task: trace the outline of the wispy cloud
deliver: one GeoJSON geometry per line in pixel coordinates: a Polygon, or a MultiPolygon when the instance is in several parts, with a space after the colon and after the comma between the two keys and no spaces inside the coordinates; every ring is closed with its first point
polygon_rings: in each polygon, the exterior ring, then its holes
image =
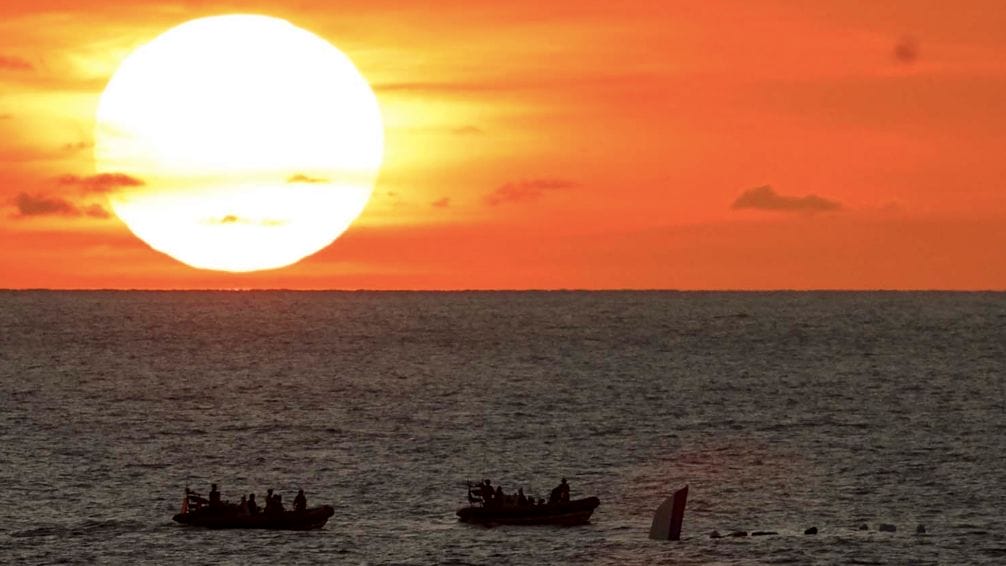
{"type": "Polygon", "coordinates": [[[91,142],[78,142],[74,143],[67,143],[62,146],[62,150],[68,152],[74,152],[81,151],[93,148],[94,144],[91,142]]]}
{"type": "Polygon", "coordinates": [[[110,218],[111,214],[103,207],[97,204],[92,204],[80,209],[81,213],[85,216],[93,218],[103,219],[110,218]]]}
{"type": "Polygon", "coordinates": [[[80,207],[62,198],[43,195],[33,195],[23,192],[16,196],[12,202],[16,210],[16,217],[60,216],[73,217],[84,216],[103,219],[111,216],[109,212],[100,205],[94,204],[80,207]]]}
{"type": "Polygon", "coordinates": [[[486,134],[485,130],[477,126],[471,125],[461,125],[457,126],[431,126],[404,128],[398,130],[405,133],[414,135],[435,136],[481,136],[486,134]]]}
{"type": "Polygon", "coordinates": [[[431,206],[435,208],[449,208],[450,204],[450,197],[443,197],[431,203],[431,206]]]}
{"type": "Polygon", "coordinates": [[[507,183],[496,188],[486,197],[487,204],[494,206],[511,203],[519,203],[535,201],[542,197],[546,192],[571,188],[577,186],[574,182],[562,179],[530,179],[521,181],[507,183]]]}
{"type": "Polygon", "coordinates": [[[63,199],[41,195],[31,195],[22,191],[13,201],[19,216],[25,217],[32,216],[48,216],[52,215],[73,216],[79,215],[79,210],[69,202],[63,199]]]}
{"type": "Polygon", "coordinates": [[[770,186],[766,185],[747,190],[738,197],[730,207],[734,209],[749,209],[794,212],[820,212],[837,210],[842,207],[839,202],[823,198],[812,194],[800,197],[780,195],[770,186]]]}
{"type": "Polygon", "coordinates": [[[893,53],[896,60],[900,63],[908,65],[914,63],[919,57],[919,48],[917,40],[911,37],[904,37],[896,44],[893,53]]]}
{"type": "Polygon", "coordinates": [[[287,183],[292,183],[290,184],[299,183],[315,184],[322,183],[328,183],[329,180],[322,178],[318,178],[310,177],[306,175],[302,174],[296,174],[287,179],[287,183]]]}
{"type": "Polygon", "coordinates": [[[13,115],[8,113],[3,113],[5,114],[0,114],[0,120],[8,120],[13,119],[13,115]]]}
{"type": "Polygon", "coordinates": [[[378,83],[373,85],[373,89],[378,92],[397,93],[447,94],[463,94],[493,92],[509,89],[508,87],[498,83],[456,82],[446,82],[400,82],[378,83]]]}
{"type": "Polygon", "coordinates": [[[71,186],[76,187],[86,194],[101,193],[107,193],[119,188],[143,186],[145,183],[140,179],[121,173],[106,173],[90,176],[64,175],[57,178],[58,184],[62,186],[71,186]]]}
{"type": "Polygon", "coordinates": [[[466,136],[467,135],[482,135],[486,133],[483,129],[473,125],[466,125],[450,128],[448,129],[449,133],[456,135],[466,136]]]}
{"type": "Polygon", "coordinates": [[[270,226],[280,226],[286,224],[286,221],[274,219],[249,219],[233,214],[229,214],[222,217],[206,219],[203,222],[207,224],[228,225],[247,225],[270,226]]]}
{"type": "Polygon", "coordinates": [[[0,55],[0,70],[11,71],[30,71],[34,70],[34,65],[28,61],[19,57],[13,56],[0,55]]]}

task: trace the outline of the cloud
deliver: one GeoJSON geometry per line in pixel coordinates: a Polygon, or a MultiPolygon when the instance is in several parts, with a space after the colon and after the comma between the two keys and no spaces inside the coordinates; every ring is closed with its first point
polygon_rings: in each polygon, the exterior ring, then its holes
{"type": "Polygon", "coordinates": [[[0,70],[15,71],[30,71],[34,70],[34,66],[28,61],[19,57],[0,55],[0,70]]]}
{"type": "Polygon", "coordinates": [[[486,202],[492,206],[509,203],[518,203],[534,201],[540,198],[545,192],[575,187],[576,183],[561,179],[532,179],[507,183],[498,187],[486,197],[486,202]]]}
{"type": "Polygon", "coordinates": [[[145,183],[140,179],[121,173],[104,173],[91,176],[64,175],[57,178],[58,184],[62,186],[73,186],[78,188],[86,194],[95,193],[107,193],[119,188],[143,186],[145,183]]]}
{"type": "Polygon", "coordinates": [[[734,209],[750,209],[795,212],[808,212],[808,213],[838,210],[842,207],[839,202],[826,199],[813,194],[801,197],[779,195],[771,186],[766,185],[747,190],[738,197],[730,207],[734,209]]]}
{"type": "Polygon", "coordinates": [[[431,94],[466,94],[501,91],[505,88],[502,84],[491,83],[459,82],[431,82],[402,82],[376,83],[371,86],[376,92],[431,94]]]}
{"type": "Polygon", "coordinates": [[[13,119],[13,116],[14,115],[5,113],[6,114],[0,114],[0,120],[8,120],[13,119]]]}
{"type": "Polygon", "coordinates": [[[62,146],[63,151],[72,152],[81,151],[93,148],[94,146],[93,142],[78,142],[76,143],[67,143],[62,146]]]}
{"type": "Polygon", "coordinates": [[[80,210],[66,200],[54,197],[49,197],[41,195],[32,195],[22,192],[12,201],[20,217],[58,215],[67,216],[80,216],[80,210]]]}
{"type": "Polygon", "coordinates": [[[97,204],[92,204],[81,209],[81,213],[86,216],[93,218],[104,219],[110,218],[111,214],[103,207],[97,204]]]}
{"type": "Polygon", "coordinates": [[[919,56],[919,49],[917,41],[911,37],[904,37],[896,44],[893,53],[896,60],[900,63],[909,65],[915,62],[919,56]]]}
{"type": "Polygon", "coordinates": [[[435,208],[448,208],[450,205],[450,198],[446,197],[443,197],[431,203],[431,206],[435,208]]]}
{"type": "Polygon", "coordinates": [[[467,136],[480,136],[486,133],[483,129],[473,125],[462,125],[460,126],[440,126],[426,127],[406,128],[401,130],[412,134],[427,135],[442,135],[467,136]]]}
{"type": "Polygon", "coordinates": [[[229,214],[223,217],[206,219],[203,222],[207,224],[226,225],[253,225],[270,227],[277,226],[281,226],[287,223],[287,221],[274,219],[269,219],[255,220],[242,217],[233,214],[229,214]]]}
{"type": "Polygon", "coordinates": [[[415,128],[398,128],[394,131],[416,136],[447,136],[470,137],[486,136],[486,131],[479,127],[468,124],[461,126],[427,126],[415,128]]]}
{"type": "Polygon", "coordinates": [[[42,216],[56,216],[77,217],[84,216],[101,219],[109,218],[111,214],[100,205],[96,204],[79,207],[64,199],[42,195],[31,195],[22,191],[12,202],[17,211],[16,216],[20,218],[42,216]]]}
{"type": "Polygon", "coordinates": [[[287,179],[287,183],[306,183],[311,184],[324,183],[328,183],[329,180],[322,178],[315,178],[307,176],[303,174],[296,174],[287,179]]]}

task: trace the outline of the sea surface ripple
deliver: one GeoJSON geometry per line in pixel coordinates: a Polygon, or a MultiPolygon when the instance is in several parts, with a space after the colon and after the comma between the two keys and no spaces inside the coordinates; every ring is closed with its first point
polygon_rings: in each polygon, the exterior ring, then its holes
{"type": "Polygon", "coordinates": [[[349,564],[1003,564],[1006,560],[1006,295],[999,293],[745,293],[589,292],[404,293],[280,292],[30,292],[0,292],[0,562],[14,564],[80,563],[349,564]],[[185,485],[204,491],[218,481],[226,499],[275,487],[289,501],[301,485],[312,503],[330,503],[337,511],[324,530],[310,532],[203,531],[173,524],[185,485]],[[598,495],[602,502],[589,526],[572,528],[477,528],[457,523],[454,512],[465,501],[465,481],[485,478],[544,497],[561,476],[569,478],[574,496],[598,495]],[[648,540],[652,512],[674,488],[692,486],[681,543],[648,540]],[[773,537],[710,539],[712,530],[777,531],[773,537]],[[897,524],[897,533],[877,532],[879,523],[897,524]]]}

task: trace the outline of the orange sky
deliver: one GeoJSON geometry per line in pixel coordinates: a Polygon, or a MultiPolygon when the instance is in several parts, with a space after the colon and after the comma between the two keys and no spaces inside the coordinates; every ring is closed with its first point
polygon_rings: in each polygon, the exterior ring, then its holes
{"type": "Polygon", "coordinates": [[[733,289],[1006,289],[1006,33],[1006,8],[999,1],[664,1],[652,3],[437,0],[411,3],[387,0],[127,3],[91,1],[16,0],[0,6],[0,288],[222,288],[391,289],[602,288],[733,289]],[[190,18],[227,13],[258,13],[282,17],[329,40],[351,58],[377,93],[386,128],[385,163],[368,207],[350,230],[327,249],[289,268],[243,275],[196,270],[150,249],[108,211],[91,155],[97,98],[122,59],[134,48],[190,18]]]}

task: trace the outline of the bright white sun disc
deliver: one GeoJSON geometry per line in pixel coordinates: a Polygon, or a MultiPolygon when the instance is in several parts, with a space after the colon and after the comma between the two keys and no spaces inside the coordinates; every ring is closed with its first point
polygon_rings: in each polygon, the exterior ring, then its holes
{"type": "Polygon", "coordinates": [[[325,247],[346,230],[367,203],[383,154],[383,130],[377,98],[350,60],[327,41],[284,20],[264,16],[230,15],[193,20],[174,28],[134,51],[121,65],[103,93],[98,106],[95,155],[98,172],[123,173],[142,180],[144,185],[110,195],[111,207],[136,235],[154,248],[194,267],[232,271],[249,271],[287,266],[325,247]]]}

